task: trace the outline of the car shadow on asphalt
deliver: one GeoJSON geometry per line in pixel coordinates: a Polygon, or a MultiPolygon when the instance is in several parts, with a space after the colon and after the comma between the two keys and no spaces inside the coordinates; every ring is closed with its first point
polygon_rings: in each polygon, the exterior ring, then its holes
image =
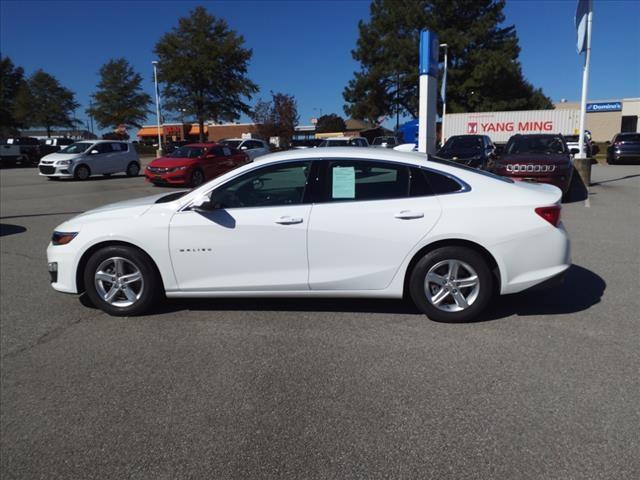
{"type": "Polygon", "coordinates": [[[2,237],[10,235],[22,233],[26,231],[27,230],[25,227],[18,225],[0,223],[0,237],[2,237]]]}
{"type": "MultiPolygon", "coordinates": [[[[311,299],[295,298],[204,298],[200,299],[170,299],[161,303],[147,315],[165,315],[188,311],[276,311],[367,313],[375,313],[397,315],[422,315],[416,307],[409,301],[389,299],[346,299],[315,298],[311,299]]],[[[606,288],[606,283],[599,275],[585,268],[575,265],[568,270],[564,283],[557,287],[528,291],[496,298],[486,313],[470,323],[488,322],[514,316],[559,315],[576,313],[587,309],[599,302],[606,288]]],[[[85,294],[80,297],[81,304],[91,308],[95,308],[85,294]]]]}
{"type": "Polygon", "coordinates": [[[568,271],[563,282],[559,286],[529,290],[515,294],[502,296],[495,301],[493,305],[478,321],[487,321],[500,319],[516,315],[521,316],[563,315],[581,312],[600,302],[606,288],[606,282],[598,274],[577,265],[572,265],[568,271]]]}

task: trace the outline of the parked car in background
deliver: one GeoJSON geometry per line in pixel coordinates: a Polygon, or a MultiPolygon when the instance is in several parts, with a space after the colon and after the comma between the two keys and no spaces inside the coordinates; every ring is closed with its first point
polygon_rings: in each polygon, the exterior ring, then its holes
{"type": "Polygon", "coordinates": [[[495,163],[495,173],[519,181],[525,181],[541,183],[546,183],[557,186],[565,195],[569,190],[573,174],[573,167],[570,153],[562,135],[546,134],[529,134],[522,135],[518,134],[511,137],[506,146],[503,154],[495,163]]]}
{"type": "Polygon", "coordinates": [[[122,172],[131,177],[138,175],[140,170],[139,158],[135,148],[127,142],[110,140],[91,140],[76,142],[55,153],[47,155],[41,159],[38,166],[40,175],[53,179],[69,177],[73,177],[79,180],[85,180],[94,175],[109,175],[122,172]]]}
{"type": "Polygon", "coordinates": [[[219,143],[240,151],[245,153],[251,161],[260,156],[270,153],[270,149],[268,143],[263,140],[253,138],[249,139],[235,138],[221,140],[219,143]]]}
{"type": "Polygon", "coordinates": [[[49,138],[40,140],[40,152],[42,156],[57,152],[66,147],[76,142],[77,141],[67,137],[61,137],[57,138],[49,138]]]}
{"type": "Polygon", "coordinates": [[[319,146],[322,141],[321,139],[307,139],[305,140],[292,140],[290,145],[291,149],[300,149],[315,148],[319,146]]]}
{"type": "Polygon", "coordinates": [[[146,180],[156,185],[176,185],[196,187],[233,169],[251,162],[247,154],[232,148],[225,144],[211,143],[195,143],[183,146],[164,156],[153,160],[144,170],[146,180]]]}
{"type": "Polygon", "coordinates": [[[181,140],[177,141],[171,141],[166,144],[164,148],[164,152],[166,153],[170,153],[177,149],[181,147],[189,144],[194,142],[187,140],[181,140]]]}
{"type": "MultiPolygon", "coordinates": [[[[570,153],[574,155],[579,152],[579,135],[565,135],[564,138],[570,153]]],[[[587,157],[595,156],[595,149],[597,148],[590,139],[590,136],[585,135],[584,140],[584,150],[587,157]]]]}
{"type": "Polygon", "coordinates": [[[145,313],[163,297],[356,297],[409,298],[431,319],[450,322],[469,321],[479,316],[497,294],[515,293],[563,275],[570,266],[569,240],[560,220],[560,190],[546,185],[534,185],[510,180],[443,160],[426,162],[423,154],[403,153],[387,149],[335,148],[329,159],[324,149],[280,152],[236,169],[190,192],[177,192],[117,203],[68,220],[56,228],[46,253],[53,289],[69,293],[85,292],[94,305],[111,315],[133,315],[145,313]]]}
{"type": "Polygon", "coordinates": [[[391,149],[397,146],[399,143],[398,139],[394,136],[378,136],[380,137],[375,137],[371,145],[372,147],[381,148],[389,148],[391,149]]]}
{"type": "Polygon", "coordinates": [[[36,165],[41,157],[40,144],[38,139],[30,137],[17,137],[6,139],[1,146],[0,151],[0,161],[3,166],[10,165],[14,166],[19,163],[22,165],[36,165]]]}
{"type": "Polygon", "coordinates": [[[360,137],[331,137],[323,140],[318,146],[321,147],[369,147],[369,144],[366,138],[360,137]]]}
{"type": "Polygon", "coordinates": [[[487,169],[492,167],[495,159],[495,146],[489,137],[485,135],[456,135],[448,138],[442,148],[436,154],[437,157],[446,159],[475,168],[487,169]]]}
{"type": "Polygon", "coordinates": [[[640,133],[618,133],[613,139],[610,146],[607,149],[607,162],[610,164],[640,162],[640,133]]]}

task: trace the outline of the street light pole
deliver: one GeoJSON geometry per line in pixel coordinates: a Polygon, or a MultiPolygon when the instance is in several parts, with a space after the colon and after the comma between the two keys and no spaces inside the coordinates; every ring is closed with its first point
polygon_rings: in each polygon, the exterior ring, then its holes
{"type": "Polygon", "coordinates": [[[443,145],[446,140],[445,130],[446,122],[446,82],[447,78],[448,58],[448,44],[444,43],[439,45],[441,46],[439,47],[444,48],[444,69],[442,83],[441,91],[441,95],[443,102],[442,116],[441,131],[441,144],[443,145]]]}
{"type": "Polygon", "coordinates": [[[161,157],[163,153],[162,149],[161,134],[160,125],[161,121],[160,116],[159,93],[158,85],[157,72],[157,67],[158,61],[152,61],[154,72],[155,93],[156,103],[157,127],[158,142],[157,157],[161,157]]]}

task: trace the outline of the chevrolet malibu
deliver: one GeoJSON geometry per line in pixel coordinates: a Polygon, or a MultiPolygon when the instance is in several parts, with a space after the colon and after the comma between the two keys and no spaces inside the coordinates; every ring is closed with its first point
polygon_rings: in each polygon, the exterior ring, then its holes
{"type": "Polygon", "coordinates": [[[570,265],[568,237],[560,220],[561,191],[554,186],[517,182],[446,161],[434,161],[419,153],[406,153],[383,149],[333,148],[286,151],[269,155],[227,173],[189,192],[176,192],[122,202],[86,212],[56,227],[46,253],[53,289],[68,293],[86,292],[91,302],[109,314],[122,316],[142,314],[163,298],[218,297],[361,297],[410,298],[421,311],[435,321],[469,321],[482,313],[496,294],[512,294],[561,276],[570,265]]]}

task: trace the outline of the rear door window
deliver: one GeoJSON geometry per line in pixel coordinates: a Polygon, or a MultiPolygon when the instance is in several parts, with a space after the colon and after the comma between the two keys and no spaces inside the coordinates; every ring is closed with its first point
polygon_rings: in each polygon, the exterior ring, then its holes
{"type": "Polygon", "coordinates": [[[366,201],[399,198],[406,198],[409,194],[409,168],[403,165],[381,162],[349,160],[343,161],[329,161],[324,181],[325,185],[325,201],[335,202],[340,201],[366,201]]]}

